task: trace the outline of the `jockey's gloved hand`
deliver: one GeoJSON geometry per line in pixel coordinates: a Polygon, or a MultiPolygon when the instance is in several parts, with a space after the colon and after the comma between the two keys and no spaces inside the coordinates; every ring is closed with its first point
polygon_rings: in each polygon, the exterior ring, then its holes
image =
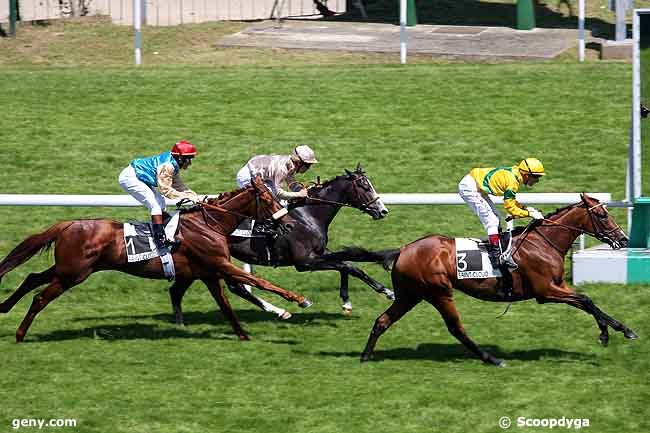
{"type": "Polygon", "coordinates": [[[530,207],[527,208],[527,209],[529,213],[529,216],[536,220],[540,220],[544,219],[544,215],[538,210],[534,208],[530,207]]]}

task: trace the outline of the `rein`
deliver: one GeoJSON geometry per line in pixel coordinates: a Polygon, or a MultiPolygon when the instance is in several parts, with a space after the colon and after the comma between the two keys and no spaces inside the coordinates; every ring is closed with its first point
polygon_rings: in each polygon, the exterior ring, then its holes
{"type": "MultiPolygon", "coordinates": [[[[305,199],[307,201],[312,201],[340,206],[345,207],[358,208],[363,211],[378,200],[381,198],[378,194],[376,197],[366,202],[359,205],[358,207],[350,204],[336,201],[307,196],[305,199]]],[[[358,177],[352,181],[353,189],[355,195],[355,199],[359,199],[360,195],[357,188],[357,182],[363,177],[358,177]]]]}
{"type": "MultiPolygon", "coordinates": [[[[561,253],[565,253],[561,249],[542,232],[536,229],[542,227],[549,227],[554,226],[564,228],[570,231],[574,231],[578,233],[578,235],[587,234],[605,242],[608,240],[615,242],[611,239],[609,235],[614,232],[621,229],[617,224],[615,228],[609,230],[596,232],[589,231],[573,226],[568,225],[545,218],[541,220],[542,224],[535,224],[535,220],[530,223],[529,224],[521,235],[522,239],[518,242],[516,247],[512,253],[513,256],[523,243],[529,234],[533,231],[537,233],[550,245],[556,250],[561,253]]],[[[602,224],[597,224],[593,217],[593,209],[604,205],[603,203],[599,203],[587,209],[587,212],[594,227],[602,226],[602,224]]]]}

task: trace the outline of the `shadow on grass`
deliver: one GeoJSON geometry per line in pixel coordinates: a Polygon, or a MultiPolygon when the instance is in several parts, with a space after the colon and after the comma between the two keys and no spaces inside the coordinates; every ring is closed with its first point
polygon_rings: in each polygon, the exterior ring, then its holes
{"type": "MultiPolygon", "coordinates": [[[[476,0],[415,0],[418,24],[441,25],[488,26],[516,28],[517,20],[517,7],[516,2],[509,1],[497,2],[487,2],[476,0]]],[[[577,9],[569,0],[545,1],[534,0],[535,20],[537,28],[557,28],[576,29],[578,24],[577,17],[577,9]],[[546,5],[561,7],[566,13],[556,12],[546,5]]],[[[351,7],[345,14],[328,17],[321,20],[384,23],[399,24],[399,2],[392,0],[364,0],[368,19],[362,19],[357,8],[351,7]]],[[[595,37],[607,38],[612,39],[615,34],[615,25],[598,17],[586,17],[585,23],[586,29],[591,31],[595,37]]]]}
{"type": "MultiPolygon", "coordinates": [[[[374,351],[372,361],[393,360],[428,360],[438,362],[447,362],[479,359],[460,344],[427,343],[419,345],[416,349],[402,348],[374,351]]],[[[480,346],[498,358],[505,360],[534,361],[534,360],[551,359],[555,362],[572,362],[576,361],[587,362],[597,365],[592,355],[576,352],[545,348],[541,349],[519,350],[507,353],[502,351],[498,346],[490,345],[480,346]]],[[[362,352],[336,352],[320,351],[319,355],[338,357],[350,357],[359,358],[362,352]]]]}
{"type": "MultiPolygon", "coordinates": [[[[351,320],[351,318],[345,316],[341,313],[313,312],[306,310],[300,310],[293,313],[291,318],[280,323],[291,325],[323,326],[323,322],[330,322],[342,320],[351,320]]],[[[152,320],[170,323],[175,323],[175,316],[172,314],[161,313],[149,315],[117,315],[95,316],[82,317],[74,319],[74,321],[128,320],[152,320]]],[[[197,311],[192,311],[183,313],[185,325],[211,324],[221,323],[225,320],[222,314],[216,311],[205,312],[197,311]]],[[[274,314],[265,312],[258,310],[246,309],[248,310],[236,310],[235,313],[242,324],[262,322],[273,322],[278,320],[274,314]]]]}

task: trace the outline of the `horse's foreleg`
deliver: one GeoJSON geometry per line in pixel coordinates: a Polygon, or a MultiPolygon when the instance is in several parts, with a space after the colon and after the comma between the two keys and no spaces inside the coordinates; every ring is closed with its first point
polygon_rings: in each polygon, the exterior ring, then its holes
{"type": "Polygon", "coordinates": [[[352,304],[349,298],[349,274],[347,271],[339,270],[340,276],[340,287],[339,291],[342,304],[342,308],[344,313],[348,315],[352,313],[352,304]]]}
{"type": "Polygon", "coordinates": [[[55,266],[53,266],[48,269],[40,273],[30,273],[28,276],[14,293],[6,300],[0,304],[0,313],[6,313],[10,311],[20,299],[22,299],[26,294],[44,284],[51,282],[55,274],[55,266]]]}
{"type": "Polygon", "coordinates": [[[623,333],[626,338],[631,339],[635,339],[639,337],[629,328],[605,313],[597,307],[589,297],[583,294],[576,293],[573,289],[563,283],[560,285],[552,285],[550,290],[545,293],[543,297],[538,297],[538,302],[543,303],[550,302],[566,304],[582,310],[593,316],[600,330],[599,342],[606,347],[609,341],[608,326],[615,330],[623,333]]]}
{"type": "Polygon", "coordinates": [[[374,348],[379,338],[390,326],[396,322],[421,301],[419,299],[409,298],[411,299],[402,299],[393,302],[393,304],[382,314],[377,318],[372,329],[365,347],[361,355],[360,361],[365,362],[369,360],[374,350],[374,348]]]}
{"type": "Polygon", "coordinates": [[[271,292],[275,293],[289,301],[298,303],[301,308],[306,308],[312,305],[312,302],[303,296],[276,286],[263,279],[247,273],[228,261],[221,261],[217,267],[219,271],[224,277],[237,283],[247,284],[271,292]]]}
{"type": "Polygon", "coordinates": [[[240,340],[248,340],[250,339],[247,334],[241,326],[228,300],[224,294],[223,288],[219,279],[203,279],[202,281],[206,284],[211,294],[217,303],[221,311],[230,322],[235,334],[237,334],[240,340]]]}
{"type": "Polygon", "coordinates": [[[385,295],[390,301],[395,299],[393,291],[387,288],[380,283],[373,279],[360,269],[346,262],[342,261],[329,259],[326,257],[315,257],[301,263],[295,266],[299,272],[310,271],[323,271],[334,270],[339,271],[341,278],[341,284],[340,293],[343,303],[343,309],[351,311],[352,307],[349,297],[347,284],[349,274],[361,280],[378,293],[385,295]]]}
{"type": "Polygon", "coordinates": [[[502,367],[506,364],[481,348],[469,338],[464,329],[454,302],[452,296],[441,296],[431,295],[424,298],[438,310],[444,320],[447,327],[450,333],[475,354],[484,362],[502,367]]]}
{"type": "Polygon", "coordinates": [[[184,320],[182,308],[182,300],[184,295],[186,291],[192,283],[192,280],[179,280],[177,279],[174,283],[169,289],[170,298],[172,305],[173,311],[175,318],[176,325],[183,326],[184,324],[184,320]]]}
{"type": "Polygon", "coordinates": [[[34,296],[31,306],[25,317],[16,332],[16,342],[19,343],[23,341],[28,330],[37,314],[41,311],[52,301],[62,294],[66,290],[74,284],[64,284],[58,277],[54,277],[50,284],[38,294],[34,296]]]}
{"type": "Polygon", "coordinates": [[[255,295],[243,284],[234,283],[227,280],[226,282],[231,292],[236,295],[246,300],[264,311],[275,314],[280,319],[285,320],[291,318],[291,313],[281,308],[274,305],[255,295]]]}

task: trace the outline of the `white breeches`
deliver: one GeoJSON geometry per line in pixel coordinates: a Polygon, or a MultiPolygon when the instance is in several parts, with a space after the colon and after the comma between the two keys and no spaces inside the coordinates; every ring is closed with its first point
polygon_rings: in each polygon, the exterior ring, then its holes
{"type": "Polygon", "coordinates": [[[119,183],[123,190],[130,194],[132,196],[139,202],[149,209],[151,215],[161,215],[166,206],[165,199],[162,195],[137,178],[135,170],[132,166],[129,165],[121,172],[118,178],[119,183]]]}
{"type": "Polygon", "coordinates": [[[238,171],[236,178],[236,181],[239,188],[243,188],[249,186],[251,182],[250,171],[248,167],[248,165],[246,165],[238,171]]]}
{"type": "Polygon", "coordinates": [[[498,230],[500,219],[499,213],[496,209],[494,203],[490,200],[488,196],[480,192],[473,177],[468,174],[459,182],[459,194],[462,198],[478,216],[488,235],[498,234],[498,230]]]}

